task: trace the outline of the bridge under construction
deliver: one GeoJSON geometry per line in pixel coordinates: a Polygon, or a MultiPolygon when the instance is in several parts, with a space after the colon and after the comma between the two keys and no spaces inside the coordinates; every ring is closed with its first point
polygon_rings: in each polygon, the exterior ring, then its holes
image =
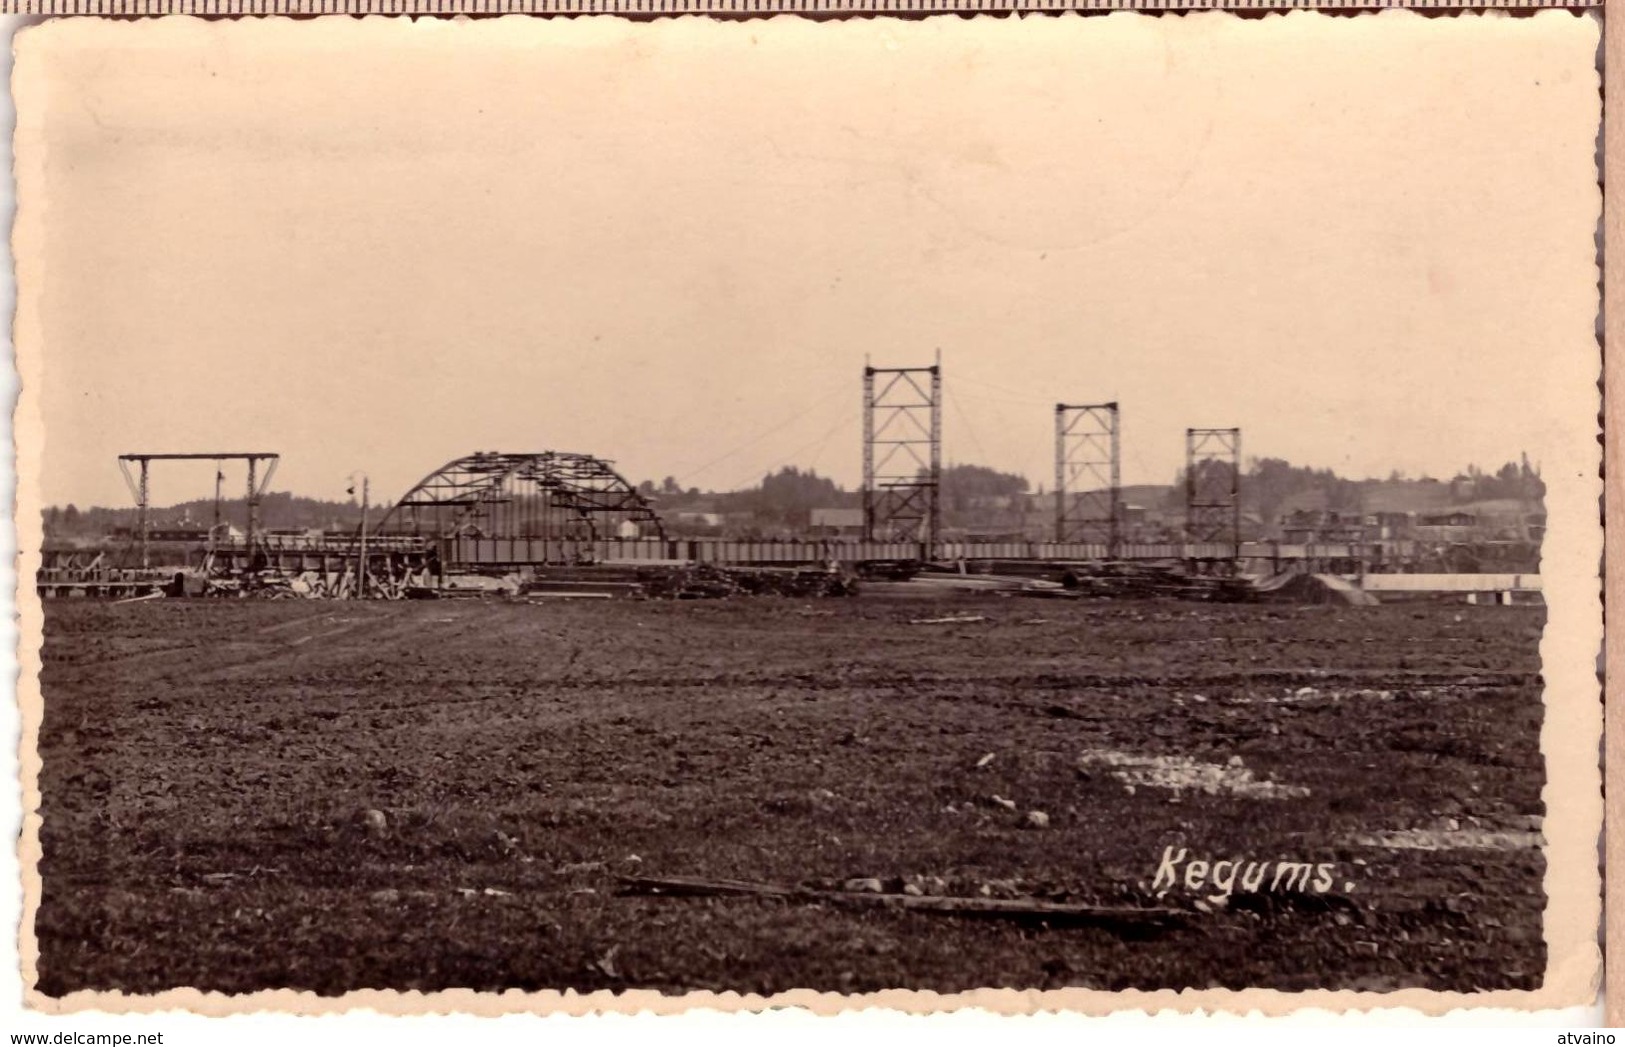
{"type": "Polygon", "coordinates": [[[1402,539],[1329,543],[1242,540],[1241,431],[1233,427],[1186,430],[1184,541],[1146,543],[1126,540],[1120,484],[1120,406],[1115,402],[1055,405],[1055,525],[1049,541],[963,541],[944,538],[940,515],[942,370],[940,361],[921,368],[863,368],[863,536],[749,540],[672,536],[655,505],[603,458],[575,451],[478,452],[458,457],[430,471],[373,521],[364,495],[362,524],[351,533],[289,534],[266,530],[259,518],[261,500],[280,457],[272,452],[131,453],[118,461],[136,499],[137,527],[123,550],[46,547],[37,581],[40,595],[137,596],[161,591],[176,594],[277,588],[294,578],[302,595],[393,597],[445,589],[463,578],[507,576],[560,568],[696,565],[767,569],[818,568],[861,575],[906,573],[923,565],[957,565],[960,572],[1074,581],[1107,571],[1106,565],[1160,564],[1198,578],[1265,579],[1291,573],[1350,577],[1415,570],[1419,543],[1402,539]],[[154,463],[179,459],[217,461],[215,520],[205,541],[176,548],[156,540],[151,526],[150,471],[154,463]],[[219,507],[225,461],[246,463],[246,519],[240,531],[223,523],[219,507]]]}

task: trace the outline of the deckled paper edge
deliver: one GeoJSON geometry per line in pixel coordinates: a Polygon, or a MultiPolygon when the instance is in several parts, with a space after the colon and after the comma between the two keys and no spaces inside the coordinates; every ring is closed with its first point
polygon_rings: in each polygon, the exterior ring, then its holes
{"type": "MultiPolygon", "coordinates": [[[[1613,481],[1605,484],[1605,513],[1616,525],[1625,520],[1625,444],[1620,435],[1625,429],[1625,279],[1625,267],[1606,264],[1608,250],[1625,251],[1625,194],[1617,192],[1604,198],[1603,241],[1605,258],[1602,319],[1605,396],[1605,472],[1613,481]]],[[[1608,818],[1605,811],[1606,894],[1614,903],[1606,908],[1605,942],[1612,944],[1616,961],[1608,964],[1605,996],[1606,1022],[1611,1027],[1625,1027],[1625,963],[1617,959],[1625,947],[1625,832],[1619,817],[1608,818]]],[[[1604,16],[1604,95],[1617,103],[1604,109],[1604,170],[1625,170],[1625,105],[1619,104],[1625,97],[1625,0],[1607,0],[1604,16]]],[[[1613,796],[1615,812],[1625,794],[1625,629],[1605,633],[1606,715],[1605,761],[1607,794],[1613,796]]],[[[1617,609],[1625,605],[1625,551],[1618,540],[1606,541],[1605,603],[1617,609]]]]}
{"type": "MultiPolygon", "coordinates": [[[[1433,1016],[1461,1008],[1509,1008],[1517,1011],[1585,1005],[1594,1000],[1602,975],[1598,940],[1601,874],[1595,859],[1602,820],[1601,703],[1585,699],[1596,692],[1593,668],[1601,644],[1601,586],[1593,582],[1603,554],[1601,536],[1571,512],[1552,514],[1542,557],[1549,617],[1540,650],[1548,697],[1554,690],[1566,696],[1561,710],[1547,703],[1541,750],[1547,759],[1547,972],[1543,987],[1535,991],[1439,992],[1416,988],[1391,992],[1257,990],[977,990],[957,994],[897,990],[847,995],[799,989],[776,995],[363,990],[329,998],[289,989],[232,995],[181,988],[151,995],[80,991],[56,999],[37,992],[38,941],[32,931],[38,904],[41,599],[29,580],[36,576],[43,531],[37,469],[23,469],[24,449],[36,461],[47,435],[31,390],[43,371],[39,302],[43,269],[33,259],[32,245],[45,233],[48,207],[39,201],[48,162],[26,116],[44,85],[33,82],[24,41],[35,30],[22,31],[14,43],[16,218],[11,241],[16,262],[17,312],[12,330],[21,385],[14,421],[17,455],[20,770],[24,808],[18,855],[23,877],[21,962],[27,1006],[47,1014],[92,1011],[132,1014],[182,1010],[209,1016],[266,1011],[319,1014],[365,1009],[387,1014],[679,1013],[696,1008],[724,1012],[798,1008],[824,1015],[879,1007],[918,1015],[970,1008],[1008,1015],[1058,1011],[1095,1015],[1134,1010],[1282,1015],[1303,1010],[1338,1011],[1407,1008],[1433,1016]]],[[[281,32],[288,23],[315,30],[347,19],[208,22],[171,16],[164,23],[188,23],[191,32],[281,32]]],[[[407,23],[381,17],[362,20],[382,33],[406,25],[445,33],[451,26],[531,31],[527,24],[545,20],[517,17],[407,23]]],[[[626,24],[677,32],[711,20],[699,15],[654,23],[624,23],[612,16],[584,20],[608,35],[627,31],[626,24]]],[[[1600,481],[1561,487],[1571,504],[1603,494],[1600,481]]],[[[901,35],[927,23],[891,20],[887,31],[901,35]]],[[[1388,10],[1358,18],[1420,18],[1414,11],[1388,10]]],[[[1609,54],[1620,54],[1621,26],[1606,35],[1609,54]]],[[[1228,11],[1179,15],[1190,18],[1239,18],[1228,11]]],[[[812,23],[797,16],[775,15],[769,23],[812,23]]],[[[1529,17],[1584,17],[1566,11],[1541,11],[1529,17]]],[[[1268,17],[1326,17],[1301,10],[1268,17]]],[[[1447,17],[1508,17],[1503,11],[1447,17]]],[[[1611,63],[1610,83],[1618,83],[1618,62],[1611,63]]],[[[1076,19],[1084,15],[1046,15],[1029,17],[1076,19]]],[[[1607,0],[1610,13],[1625,0],[1607,0]]],[[[1122,12],[1105,17],[1150,17],[1122,12]]]]}

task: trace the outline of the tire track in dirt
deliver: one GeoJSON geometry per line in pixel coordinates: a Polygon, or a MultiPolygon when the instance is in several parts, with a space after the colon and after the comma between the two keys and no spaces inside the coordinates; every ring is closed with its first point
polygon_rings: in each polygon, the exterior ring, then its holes
{"type": "MultiPolygon", "coordinates": [[[[420,633],[424,630],[417,615],[407,608],[376,609],[376,605],[371,605],[360,617],[335,628],[322,630],[299,637],[254,643],[253,654],[235,659],[228,664],[214,665],[191,678],[200,683],[223,683],[252,677],[260,673],[273,670],[278,662],[291,659],[302,663],[339,655],[331,660],[341,664],[395,646],[407,632],[420,633]]],[[[211,653],[220,647],[210,647],[211,653]]],[[[309,623],[307,618],[298,624],[309,623]]]]}

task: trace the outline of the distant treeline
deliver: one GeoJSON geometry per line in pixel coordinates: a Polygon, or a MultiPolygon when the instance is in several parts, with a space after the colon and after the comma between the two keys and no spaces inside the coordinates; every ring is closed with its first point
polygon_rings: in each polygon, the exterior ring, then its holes
{"type": "MultiPolygon", "coordinates": [[[[304,497],[285,492],[268,492],[261,498],[260,525],[273,529],[354,529],[361,523],[360,501],[331,501],[304,497]]],[[[92,507],[81,509],[71,503],[62,507],[52,506],[44,511],[46,535],[61,537],[105,535],[117,528],[134,528],[139,518],[135,507],[92,507]]],[[[193,527],[205,530],[215,522],[216,502],[206,497],[151,510],[150,521],[154,528],[193,527]]],[[[240,497],[219,502],[220,521],[243,529],[247,519],[246,500],[240,497]]],[[[381,511],[374,505],[371,517],[376,520],[381,511]]]]}
{"type": "MultiPolygon", "coordinates": [[[[1250,458],[1242,474],[1242,506],[1270,522],[1289,501],[1312,492],[1332,511],[1362,511],[1379,487],[1387,504],[1405,504],[1407,491],[1416,493],[1416,504],[1437,504],[1441,497],[1452,504],[1495,499],[1515,499],[1539,505],[1546,489],[1537,469],[1527,461],[1509,462],[1491,473],[1471,465],[1446,482],[1432,477],[1409,478],[1397,472],[1382,480],[1350,480],[1330,470],[1296,466],[1280,458],[1250,458]]],[[[759,484],[743,490],[716,492],[682,487],[674,476],[636,485],[664,515],[686,512],[713,514],[766,531],[791,531],[807,527],[814,509],[860,508],[862,496],[813,471],[787,466],[764,476],[759,484]]],[[[944,468],[940,498],[945,526],[960,528],[1017,528],[1053,512],[1052,503],[1023,476],[973,464],[959,464],[944,468]]],[[[361,522],[361,508],[358,501],[332,501],[269,491],[261,501],[261,524],[270,529],[354,530],[361,522]]],[[[46,533],[58,537],[96,536],[136,525],[137,515],[134,507],[77,507],[73,504],[45,509],[46,533]]],[[[209,527],[215,520],[213,499],[198,499],[151,511],[153,527],[209,527]]],[[[1136,496],[1153,510],[1174,511],[1185,503],[1185,477],[1182,469],[1171,485],[1135,487],[1136,496]]],[[[246,519],[245,503],[241,497],[220,502],[221,519],[241,529],[246,519]]],[[[372,506],[372,520],[377,520],[387,506],[372,506]]],[[[1221,471],[1226,467],[1210,463],[1206,468],[1221,471]]]]}
{"type": "MultiPolygon", "coordinates": [[[[1252,458],[1242,473],[1241,500],[1244,507],[1266,521],[1274,521],[1288,500],[1311,492],[1323,496],[1325,509],[1342,512],[1371,511],[1374,492],[1382,490],[1385,504],[1420,508],[1441,500],[1455,504],[1504,499],[1518,500],[1535,505],[1543,504],[1545,484],[1525,455],[1520,462],[1507,462],[1491,474],[1473,464],[1446,481],[1427,476],[1411,478],[1396,470],[1385,479],[1354,480],[1341,477],[1332,470],[1296,466],[1280,458],[1252,458]]],[[[1167,494],[1168,506],[1184,505],[1187,477],[1182,469],[1167,494]]],[[[1204,467],[1227,476],[1222,465],[1208,461],[1204,467]]]]}
{"type": "MultiPolygon", "coordinates": [[[[723,515],[747,514],[761,524],[775,524],[793,528],[808,526],[813,509],[832,508],[859,508],[862,504],[861,491],[846,489],[811,470],[788,466],[767,475],[756,487],[730,492],[703,492],[694,487],[684,491],[671,476],[659,484],[645,480],[637,489],[663,509],[701,511],[723,515]]],[[[942,470],[940,499],[944,512],[951,513],[992,505],[1006,506],[1013,501],[1025,503],[1029,485],[1025,477],[976,465],[951,465],[942,470]]]]}

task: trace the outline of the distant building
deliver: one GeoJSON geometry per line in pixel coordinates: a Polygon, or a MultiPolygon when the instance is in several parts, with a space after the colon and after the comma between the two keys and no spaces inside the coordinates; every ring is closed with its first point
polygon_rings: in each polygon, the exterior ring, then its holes
{"type": "Polygon", "coordinates": [[[1299,545],[1315,543],[1332,544],[1352,544],[1367,540],[1378,528],[1376,515],[1320,509],[1316,510],[1300,509],[1280,517],[1281,538],[1286,544],[1299,545]]]}
{"type": "Polygon", "coordinates": [[[208,538],[208,530],[204,528],[181,526],[170,526],[149,528],[148,537],[150,541],[159,542],[205,542],[208,538]]]}
{"type": "Polygon", "coordinates": [[[1414,514],[1407,512],[1381,511],[1373,514],[1378,539],[1400,539],[1409,535],[1414,519],[1414,514]]]}
{"type": "Polygon", "coordinates": [[[813,508],[810,515],[810,532],[817,537],[862,537],[864,532],[864,511],[860,508],[813,508]]]}
{"type": "Polygon", "coordinates": [[[1451,486],[1437,481],[1372,481],[1361,486],[1361,500],[1367,512],[1380,514],[1444,512],[1448,510],[1453,496],[1451,486]]]}
{"type": "MultiPolygon", "coordinates": [[[[149,526],[147,536],[150,542],[188,543],[203,544],[210,540],[210,529],[189,523],[178,524],[157,524],[149,526]]],[[[226,543],[243,541],[244,535],[241,530],[224,522],[215,533],[215,541],[226,543]]],[[[108,536],[117,539],[132,539],[140,537],[139,527],[118,525],[109,529],[108,536]]]]}
{"type": "Polygon", "coordinates": [[[721,527],[724,521],[723,515],[715,512],[697,511],[689,511],[685,510],[671,514],[671,519],[680,526],[715,528],[721,527]]]}
{"type": "Polygon", "coordinates": [[[1326,492],[1318,487],[1292,492],[1283,498],[1277,508],[1284,525],[1290,519],[1299,523],[1312,521],[1317,518],[1316,514],[1323,513],[1329,509],[1329,498],[1326,492]]]}
{"type": "Polygon", "coordinates": [[[1460,510],[1450,512],[1425,514],[1419,515],[1412,529],[1415,536],[1420,539],[1438,542],[1466,542],[1481,537],[1479,519],[1475,514],[1460,510]]]}

